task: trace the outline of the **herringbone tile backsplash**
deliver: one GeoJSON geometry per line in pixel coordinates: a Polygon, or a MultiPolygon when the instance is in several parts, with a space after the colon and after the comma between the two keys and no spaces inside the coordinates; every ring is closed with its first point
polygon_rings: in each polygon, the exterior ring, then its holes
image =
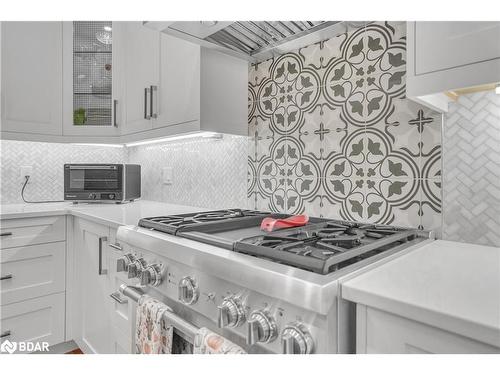
{"type": "Polygon", "coordinates": [[[126,151],[122,148],[113,148],[109,147],[37,142],[27,142],[2,140],[0,144],[1,164],[0,176],[1,180],[1,204],[22,203],[20,192],[24,181],[20,174],[20,166],[33,166],[33,173],[25,191],[25,197],[29,200],[63,200],[64,177],[63,168],[64,163],[123,163],[126,159],[126,151]]]}
{"type": "Polygon", "coordinates": [[[63,164],[69,163],[137,163],[142,165],[142,199],[211,208],[234,207],[247,207],[247,137],[225,136],[223,139],[194,140],[128,148],[117,148],[50,143],[10,141],[2,140],[0,144],[1,162],[0,174],[1,182],[1,204],[22,203],[20,192],[24,180],[20,175],[20,166],[33,166],[33,174],[25,193],[27,200],[63,200],[63,164]],[[173,167],[173,185],[162,184],[162,167],[173,167]]]}
{"type": "Polygon", "coordinates": [[[481,92],[460,97],[456,103],[450,104],[449,111],[445,118],[443,141],[443,239],[489,245],[500,246],[500,96],[492,92],[481,92]]]}

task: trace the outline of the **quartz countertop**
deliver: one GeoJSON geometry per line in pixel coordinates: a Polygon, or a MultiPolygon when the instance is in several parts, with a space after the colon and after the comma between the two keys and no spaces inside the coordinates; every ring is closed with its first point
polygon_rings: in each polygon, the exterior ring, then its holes
{"type": "Polygon", "coordinates": [[[120,204],[110,203],[84,203],[74,204],[70,202],[30,204],[9,204],[0,206],[0,219],[11,219],[42,216],[64,215],[68,214],[87,219],[106,225],[113,227],[117,227],[121,225],[137,225],[140,218],[163,215],[205,211],[210,209],[204,208],[172,204],[160,202],[144,200],[137,201],[120,204]]]}
{"type": "Polygon", "coordinates": [[[440,240],[437,240],[416,249],[351,279],[343,283],[341,291],[341,298],[385,311],[468,337],[500,348],[500,248],[440,240]]]}

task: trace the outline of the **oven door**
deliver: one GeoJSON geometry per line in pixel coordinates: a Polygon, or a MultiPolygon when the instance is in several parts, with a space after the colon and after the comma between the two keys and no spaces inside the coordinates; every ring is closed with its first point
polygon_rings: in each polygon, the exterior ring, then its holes
{"type": "Polygon", "coordinates": [[[123,164],[66,164],[64,168],[64,179],[65,199],[70,200],[118,200],[122,198],[123,176],[123,164]]]}

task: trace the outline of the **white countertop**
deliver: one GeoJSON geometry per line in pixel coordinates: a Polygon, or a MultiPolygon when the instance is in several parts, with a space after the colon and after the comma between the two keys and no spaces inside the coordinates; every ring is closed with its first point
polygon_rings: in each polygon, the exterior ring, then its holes
{"type": "Polygon", "coordinates": [[[30,204],[9,204],[0,206],[0,219],[10,219],[43,216],[62,215],[69,214],[98,222],[113,227],[117,227],[121,225],[137,225],[139,219],[144,217],[195,212],[209,210],[204,208],[179,205],[143,200],[120,204],[110,203],[86,203],[74,204],[70,202],[30,204]]]}
{"type": "Polygon", "coordinates": [[[342,285],[342,298],[382,310],[466,336],[495,346],[500,347],[500,248],[437,240],[349,280],[342,285]]]}

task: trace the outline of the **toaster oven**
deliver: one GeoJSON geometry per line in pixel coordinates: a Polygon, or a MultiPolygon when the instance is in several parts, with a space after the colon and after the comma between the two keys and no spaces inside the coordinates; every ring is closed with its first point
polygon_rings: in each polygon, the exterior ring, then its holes
{"type": "Polygon", "coordinates": [[[64,199],[75,202],[84,201],[113,201],[118,203],[128,201],[132,201],[141,197],[141,166],[136,164],[64,164],[64,199]]]}

